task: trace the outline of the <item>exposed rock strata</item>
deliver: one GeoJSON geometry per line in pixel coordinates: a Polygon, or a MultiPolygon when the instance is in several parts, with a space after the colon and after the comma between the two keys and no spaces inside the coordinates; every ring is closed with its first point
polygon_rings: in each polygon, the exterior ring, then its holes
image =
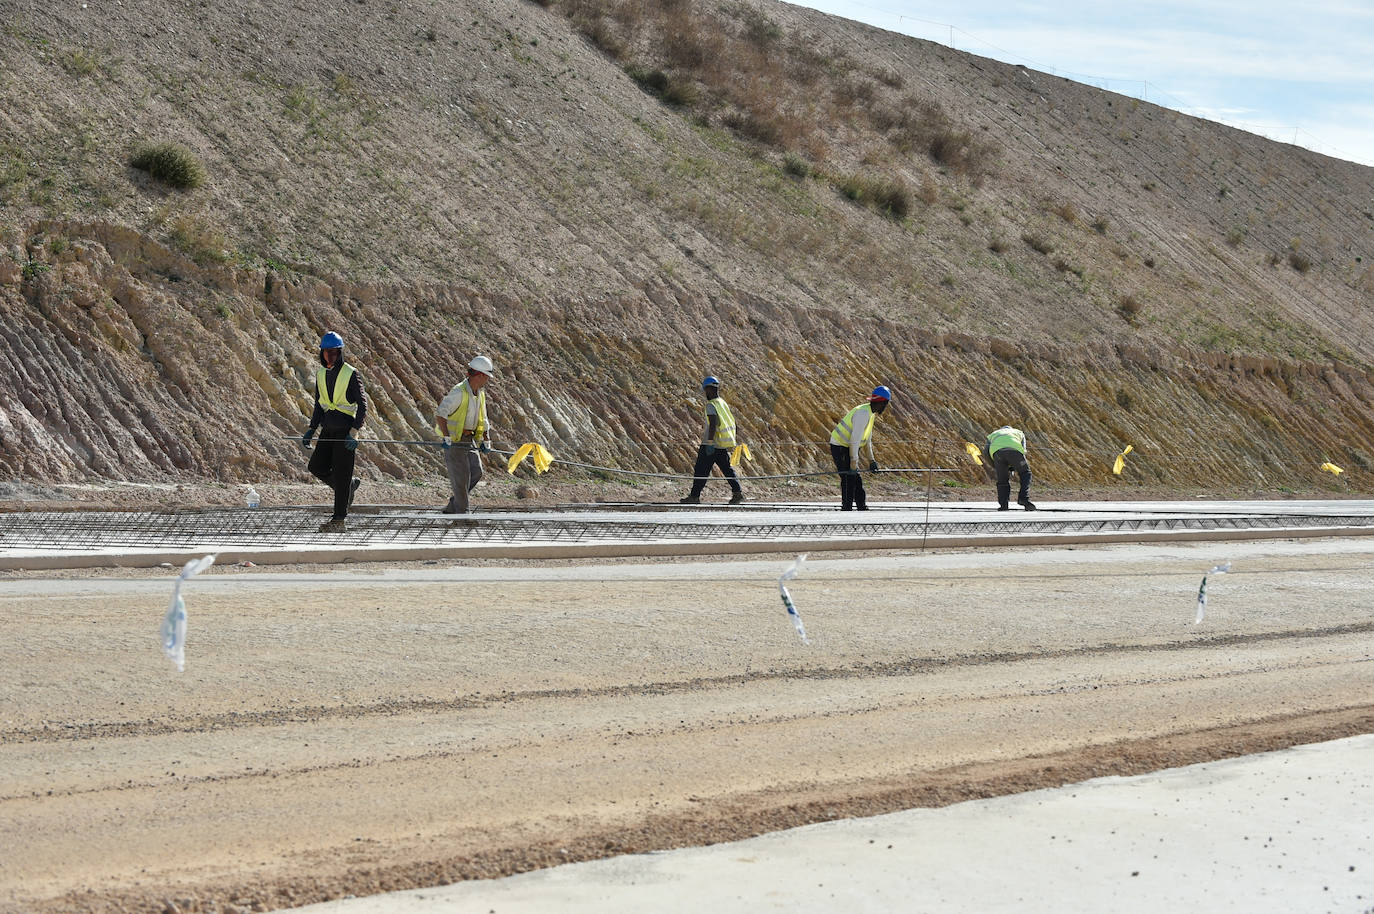
{"type": "MultiPolygon", "coordinates": [[[[1327,481],[1317,468],[1326,459],[1353,469],[1368,468],[1374,431],[1374,381],[1364,367],[1153,346],[1028,344],[956,333],[928,333],[899,324],[826,310],[796,310],[749,295],[708,295],[665,282],[608,301],[518,301],[466,288],[429,283],[383,285],[269,271],[203,267],[137,233],[107,224],[32,225],[23,261],[41,266],[0,271],[0,474],[43,481],[305,478],[300,451],[291,439],[306,425],[315,342],[324,328],[340,331],[369,384],[372,438],[427,437],[433,408],[477,347],[499,364],[490,405],[500,444],[538,439],[568,459],[646,469],[685,471],[700,408],[682,366],[723,374],[759,473],[824,468],[828,425],[876,382],[891,384],[899,396],[877,439],[886,464],[920,465],[959,462],[973,478],[959,444],[1006,420],[1030,429],[1038,472],[1062,485],[1106,482],[1112,456],[1128,443],[1136,446],[1129,475],[1152,484],[1251,487],[1327,481]]],[[[366,449],[365,472],[403,478],[437,472],[433,456],[419,447],[387,446],[366,449]]]]}

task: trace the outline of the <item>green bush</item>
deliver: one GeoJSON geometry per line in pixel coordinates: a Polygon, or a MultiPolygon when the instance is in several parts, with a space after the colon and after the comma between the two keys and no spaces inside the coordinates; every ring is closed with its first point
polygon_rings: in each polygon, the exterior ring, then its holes
{"type": "Polygon", "coordinates": [[[841,179],[837,187],[845,197],[855,202],[872,208],[892,218],[899,220],[907,216],[911,208],[913,196],[909,187],[899,179],[885,176],[854,173],[841,179]]]}
{"type": "Polygon", "coordinates": [[[178,144],[168,142],[154,145],[145,145],[136,150],[128,163],[134,168],[145,171],[154,178],[170,186],[181,189],[193,189],[202,186],[207,180],[206,171],[194,153],[178,144]]]}
{"type": "Polygon", "coordinates": [[[1121,297],[1118,304],[1118,313],[1129,323],[1135,324],[1144,308],[1144,304],[1132,294],[1126,294],[1121,297]]]}
{"type": "Polygon", "coordinates": [[[810,166],[805,159],[794,153],[789,152],[784,156],[783,165],[783,170],[787,175],[798,178],[803,179],[807,178],[811,172],[810,166]]]}
{"type": "Polygon", "coordinates": [[[685,79],[670,79],[662,94],[664,102],[675,107],[684,108],[694,108],[700,100],[700,95],[695,84],[685,79]]]}
{"type": "Polygon", "coordinates": [[[663,71],[658,69],[652,70],[645,70],[634,65],[626,66],[626,73],[645,90],[660,96],[668,89],[670,81],[668,75],[663,71]]]}

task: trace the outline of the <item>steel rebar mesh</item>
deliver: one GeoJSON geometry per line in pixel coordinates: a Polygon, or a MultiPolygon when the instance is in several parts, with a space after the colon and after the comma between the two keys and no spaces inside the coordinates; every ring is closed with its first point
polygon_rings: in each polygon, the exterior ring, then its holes
{"type": "Polygon", "coordinates": [[[428,545],[471,543],[505,544],[596,541],[717,540],[775,540],[888,538],[926,536],[974,536],[998,533],[1049,534],[1214,530],[1321,528],[1343,526],[1374,526],[1374,516],[1306,514],[1243,515],[1163,514],[1141,517],[1039,518],[909,521],[870,516],[861,521],[847,516],[821,520],[800,517],[790,520],[731,519],[723,514],[719,522],[698,519],[637,521],[610,517],[523,517],[516,513],[474,516],[408,513],[360,513],[349,516],[346,532],[321,532],[318,526],[328,516],[295,508],[150,512],[37,512],[0,515],[0,549],[94,550],[116,548],[144,548],[428,545]]]}

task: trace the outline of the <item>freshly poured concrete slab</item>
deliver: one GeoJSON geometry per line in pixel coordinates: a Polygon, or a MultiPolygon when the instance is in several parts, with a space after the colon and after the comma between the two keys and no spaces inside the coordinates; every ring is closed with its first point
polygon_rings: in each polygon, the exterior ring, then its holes
{"type": "Polygon", "coordinates": [[[1311,912],[1374,912],[1374,734],[1127,778],[1105,778],[1060,788],[862,819],[823,823],[733,843],[580,863],[498,879],[325,903],[294,909],[311,914],[386,914],[680,912],[751,914],[761,911],[814,912],[1101,912],[1155,914],[1160,911],[1311,912]]]}

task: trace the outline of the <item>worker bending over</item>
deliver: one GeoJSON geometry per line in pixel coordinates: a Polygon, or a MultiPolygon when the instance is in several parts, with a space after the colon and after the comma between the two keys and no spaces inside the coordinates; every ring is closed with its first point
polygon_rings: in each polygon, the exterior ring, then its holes
{"type": "Polygon", "coordinates": [[[718,466],[731,487],[733,493],[729,505],[741,504],[744,500],[742,488],[730,463],[730,452],[736,445],[736,424],[731,410],[719,393],[720,382],[715,376],[707,376],[701,384],[706,401],[704,412],[706,425],[693,470],[694,482],[688,495],[680,500],[681,504],[699,504],[701,494],[710,476],[712,466],[718,466]]]}
{"type": "Polygon", "coordinates": [[[1010,473],[1016,471],[1019,481],[1019,491],[1017,501],[1025,510],[1036,510],[1036,506],[1029,498],[1031,474],[1026,457],[1025,435],[1020,429],[1004,426],[987,435],[986,448],[994,472],[999,511],[1009,510],[1010,487],[1010,473]]]}
{"type": "Polygon", "coordinates": [[[835,427],[830,438],[830,449],[840,480],[842,511],[867,510],[866,495],[860,472],[857,468],[860,448],[866,444],[869,452],[869,472],[875,472],[880,468],[874,456],[871,438],[877,416],[884,412],[891,398],[891,392],[887,386],[877,386],[866,402],[848,411],[835,427]]]}
{"type": "Polygon", "coordinates": [[[480,454],[491,450],[484,388],[494,371],[493,363],[487,356],[477,355],[469,363],[466,378],[450,390],[437,407],[435,429],[442,437],[443,454],[451,489],[451,497],[441,513],[450,514],[467,514],[469,510],[469,494],[483,476],[480,454]]]}

